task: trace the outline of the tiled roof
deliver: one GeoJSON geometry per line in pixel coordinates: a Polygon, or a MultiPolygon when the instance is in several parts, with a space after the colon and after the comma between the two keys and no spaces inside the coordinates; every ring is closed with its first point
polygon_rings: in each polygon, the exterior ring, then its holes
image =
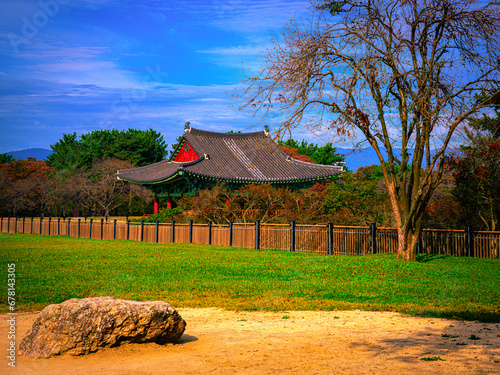
{"type": "Polygon", "coordinates": [[[269,136],[266,132],[241,133],[237,134],[219,133],[188,128],[184,134],[183,139],[170,159],[147,166],[117,171],[118,178],[134,182],[146,184],[153,184],[162,183],[175,178],[182,170],[183,174],[221,181],[244,183],[284,183],[327,179],[342,172],[342,166],[327,166],[303,162],[288,157],[269,136]],[[174,162],[175,155],[186,140],[200,158],[187,162],[174,162]]]}

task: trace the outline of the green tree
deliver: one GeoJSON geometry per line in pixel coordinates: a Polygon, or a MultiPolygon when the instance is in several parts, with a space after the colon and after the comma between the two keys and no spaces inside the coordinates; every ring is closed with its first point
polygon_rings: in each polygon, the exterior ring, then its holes
{"type": "MultiPolygon", "coordinates": [[[[500,218],[500,95],[496,95],[491,102],[496,104],[493,115],[485,114],[479,118],[471,118],[465,130],[465,142],[461,147],[461,152],[450,155],[448,162],[453,171],[454,185],[452,194],[471,216],[477,215],[485,229],[493,231],[497,229],[500,218]]],[[[478,100],[483,100],[482,94],[478,100]]]]}
{"type": "Polygon", "coordinates": [[[312,143],[308,143],[307,141],[303,140],[300,142],[291,138],[286,141],[279,141],[278,145],[286,147],[290,149],[296,149],[298,154],[308,156],[312,162],[319,164],[328,165],[334,165],[338,163],[345,162],[345,156],[337,154],[337,148],[333,147],[332,143],[327,143],[322,146],[312,143]]]}
{"type": "Polygon", "coordinates": [[[497,229],[500,218],[500,140],[488,141],[480,139],[469,148],[461,155],[450,158],[449,162],[453,170],[453,175],[455,182],[455,186],[453,190],[453,195],[468,211],[478,215],[486,229],[493,231],[497,229]]]}
{"type": "Polygon", "coordinates": [[[51,146],[52,152],[47,158],[47,163],[56,169],[56,170],[69,169],[80,167],[84,165],[80,157],[83,152],[82,147],[75,132],[71,134],[63,134],[63,138],[51,146]]]}
{"type": "Polygon", "coordinates": [[[355,173],[355,177],[359,180],[366,181],[364,180],[374,181],[378,181],[383,180],[384,176],[383,174],[382,167],[379,165],[371,165],[369,166],[365,166],[359,167],[355,173]]]}
{"type": "Polygon", "coordinates": [[[331,184],[327,189],[327,196],[324,204],[328,214],[332,216],[332,221],[338,224],[347,225],[368,225],[373,222],[381,224],[387,224],[390,219],[386,213],[387,194],[381,191],[378,179],[364,179],[358,175],[357,177],[350,172],[346,172],[341,175],[338,181],[331,184]]]}
{"type": "Polygon", "coordinates": [[[142,166],[154,163],[163,160],[166,155],[166,146],[162,135],[151,129],[145,131],[141,130],[131,129],[119,131],[115,129],[109,130],[97,130],[81,135],[79,140],[76,133],[68,134],[63,134],[63,138],[51,146],[53,153],[48,156],[48,163],[57,170],[68,169],[89,169],[95,161],[113,158],[117,158],[121,160],[128,161],[137,166],[142,166]]]}
{"type": "Polygon", "coordinates": [[[15,159],[11,154],[3,153],[1,154],[0,155],[0,164],[10,163],[11,162],[15,161],[15,159]]]}
{"type": "Polygon", "coordinates": [[[376,151],[381,165],[398,233],[398,259],[414,261],[425,208],[442,179],[444,155],[457,128],[473,114],[493,105],[491,99],[499,91],[495,84],[499,77],[500,45],[498,34],[500,27],[500,5],[496,2],[464,0],[407,0],[317,0],[312,2],[315,9],[311,23],[293,22],[286,28],[269,53],[261,71],[247,79],[246,107],[267,116],[282,118],[281,133],[286,133],[299,126],[325,131],[343,139],[361,137],[376,151]],[[477,101],[474,94],[485,93],[485,100],[477,101]]]}

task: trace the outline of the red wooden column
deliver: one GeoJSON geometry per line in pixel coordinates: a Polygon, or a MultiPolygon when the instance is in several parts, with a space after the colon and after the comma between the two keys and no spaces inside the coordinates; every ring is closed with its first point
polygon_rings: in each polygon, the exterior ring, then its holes
{"type": "Polygon", "coordinates": [[[159,199],[156,193],[154,196],[154,212],[155,214],[159,212],[159,199]]]}
{"type": "Polygon", "coordinates": [[[167,208],[172,209],[172,201],[169,193],[167,196],[167,208]]]}

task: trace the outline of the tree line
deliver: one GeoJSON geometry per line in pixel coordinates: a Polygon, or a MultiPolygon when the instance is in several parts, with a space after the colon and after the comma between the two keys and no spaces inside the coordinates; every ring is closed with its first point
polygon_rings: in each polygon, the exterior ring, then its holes
{"type": "Polygon", "coordinates": [[[46,161],[38,161],[32,158],[16,161],[9,155],[0,155],[0,211],[1,215],[22,216],[73,216],[82,215],[91,216],[100,215],[105,216],[110,214],[123,215],[141,214],[147,211],[152,204],[153,195],[141,186],[117,180],[115,174],[117,170],[146,165],[163,160],[166,155],[166,146],[161,134],[151,129],[145,131],[133,129],[119,131],[113,130],[96,130],[78,137],[76,133],[66,134],[57,142],[51,146],[52,152],[46,161]]]}
{"type": "MultiPolygon", "coordinates": [[[[46,162],[33,159],[15,161],[10,155],[0,154],[0,214],[6,216],[73,216],[140,215],[152,213],[153,194],[141,186],[116,179],[115,172],[119,169],[150,164],[164,159],[168,153],[163,137],[153,130],[143,131],[130,129],[125,131],[99,130],[78,137],[74,134],[64,134],[61,140],[51,146],[53,152],[46,162]]],[[[360,167],[356,172],[347,170],[334,181],[318,183],[311,188],[301,190],[273,187],[268,184],[244,186],[233,191],[221,184],[212,189],[201,191],[197,197],[187,195],[174,200],[174,210],[168,210],[162,200],[162,214],[150,217],[152,221],[188,220],[211,221],[215,223],[240,222],[252,222],[258,219],[262,222],[287,223],[293,220],[305,224],[333,223],[337,225],[368,225],[374,222],[381,226],[394,226],[395,222],[388,193],[383,178],[383,171],[380,165],[360,167]]],[[[461,229],[470,224],[476,229],[497,230],[500,212],[500,111],[497,107],[494,114],[471,122],[464,133],[462,148],[447,155],[443,182],[426,207],[423,219],[423,227],[461,229]]],[[[290,140],[277,142],[282,150],[291,157],[308,162],[330,165],[344,161],[330,142],[322,146],[302,140],[290,140]]]]}

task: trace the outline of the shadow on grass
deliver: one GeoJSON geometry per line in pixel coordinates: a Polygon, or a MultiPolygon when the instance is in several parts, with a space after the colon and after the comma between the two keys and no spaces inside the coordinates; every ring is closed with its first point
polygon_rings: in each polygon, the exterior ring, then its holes
{"type": "Polygon", "coordinates": [[[421,263],[425,263],[442,259],[444,259],[450,257],[446,255],[426,254],[418,254],[416,258],[417,262],[421,263]]]}
{"type": "Polygon", "coordinates": [[[422,317],[441,318],[457,320],[476,321],[487,323],[500,323],[500,310],[496,311],[489,311],[485,312],[477,311],[460,311],[435,309],[430,308],[413,314],[411,315],[422,317]]]}
{"type": "MultiPolygon", "coordinates": [[[[455,365],[460,363],[481,368],[480,372],[491,373],[497,369],[495,362],[500,344],[496,337],[500,332],[498,326],[467,322],[454,322],[447,327],[435,328],[429,324],[408,327],[404,330],[396,326],[392,327],[390,333],[376,339],[358,340],[350,344],[353,350],[363,349],[373,352],[376,357],[382,355],[389,356],[391,361],[396,361],[410,365],[416,365],[422,361],[446,361],[440,365],[445,366],[449,363],[455,365]]],[[[440,369],[436,368],[435,373],[439,373],[440,369]]],[[[438,366],[436,364],[423,366],[438,366]]]]}

